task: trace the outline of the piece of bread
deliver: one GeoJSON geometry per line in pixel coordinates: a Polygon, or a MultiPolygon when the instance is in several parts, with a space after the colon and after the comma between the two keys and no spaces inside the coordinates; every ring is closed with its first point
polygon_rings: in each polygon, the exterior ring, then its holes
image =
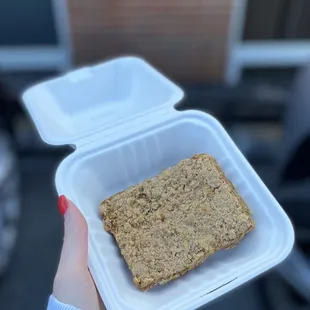
{"type": "Polygon", "coordinates": [[[126,261],[133,275],[135,285],[145,291],[158,284],[164,284],[179,277],[199,265],[218,250],[233,248],[249,231],[253,230],[255,226],[249,210],[242,198],[237,194],[231,182],[227,179],[214,158],[207,155],[203,154],[184,160],[156,176],[111,197],[102,202],[100,208],[106,230],[114,235],[122,254],[126,261]]]}

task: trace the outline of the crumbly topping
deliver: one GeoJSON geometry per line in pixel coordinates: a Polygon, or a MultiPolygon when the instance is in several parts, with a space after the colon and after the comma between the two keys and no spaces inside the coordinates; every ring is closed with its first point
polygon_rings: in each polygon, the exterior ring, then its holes
{"type": "Polygon", "coordinates": [[[124,257],[134,277],[134,283],[144,291],[159,283],[163,284],[175,278],[196,267],[212,254],[221,249],[227,249],[235,246],[245,234],[254,228],[254,223],[250,215],[249,209],[222,172],[217,163],[212,157],[203,154],[184,160],[156,176],[113,196],[102,202],[100,209],[104,220],[106,230],[113,234],[124,257]]]}

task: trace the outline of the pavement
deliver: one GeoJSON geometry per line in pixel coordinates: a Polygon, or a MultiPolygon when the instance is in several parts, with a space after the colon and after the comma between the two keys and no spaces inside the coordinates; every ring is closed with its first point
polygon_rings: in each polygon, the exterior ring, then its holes
{"type": "MultiPolygon", "coordinates": [[[[22,211],[19,227],[19,234],[15,252],[6,273],[0,276],[0,309],[11,310],[40,310],[45,309],[48,298],[52,290],[52,285],[57,266],[63,238],[63,221],[57,210],[57,197],[54,185],[54,175],[57,166],[62,157],[46,155],[42,156],[27,155],[20,159],[21,189],[22,211]]],[[[295,303],[284,309],[283,304],[289,305],[285,297],[289,298],[291,290],[284,285],[282,279],[277,279],[275,283],[269,279],[272,274],[268,273],[259,280],[253,281],[211,303],[202,309],[216,310],[227,309],[249,310],[274,310],[278,309],[287,310],[296,309],[309,310],[308,305],[301,304],[302,308],[296,307],[295,303]],[[276,286],[280,288],[275,293],[273,287],[276,286]],[[272,306],[276,304],[280,307],[272,306]]],[[[213,108],[215,114],[222,109],[221,101],[225,102],[233,95],[229,92],[225,92],[221,89],[205,93],[205,86],[203,92],[193,89],[191,97],[199,108],[199,101],[206,105],[206,100],[213,108]]],[[[39,74],[5,74],[3,77],[11,86],[18,93],[26,87],[38,80],[44,79],[48,76],[53,76],[55,72],[45,73],[39,74]]],[[[294,191],[290,211],[296,212],[301,209],[295,218],[304,219],[305,208],[297,208],[296,201],[296,195],[294,191]]],[[[269,188],[275,173],[267,167],[260,174],[269,188]]],[[[28,141],[25,137],[29,131],[21,123],[23,138],[33,146],[35,143],[30,132],[28,141]]],[[[248,140],[246,140],[245,147],[248,147],[248,140]]],[[[250,94],[252,99],[252,91],[250,87],[250,94]]],[[[258,127],[260,129],[266,125],[258,127]]],[[[308,189],[302,191],[308,192],[308,189]]]]}

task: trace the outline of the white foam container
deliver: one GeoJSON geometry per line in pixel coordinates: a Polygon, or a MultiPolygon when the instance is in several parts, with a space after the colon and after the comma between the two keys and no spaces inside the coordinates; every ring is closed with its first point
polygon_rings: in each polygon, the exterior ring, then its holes
{"type": "Polygon", "coordinates": [[[288,217],[232,141],[218,121],[208,114],[196,111],[177,112],[173,106],[183,98],[183,91],[167,79],[143,60],[133,57],[124,57],[91,67],[79,69],[63,76],[34,86],[24,93],[23,100],[43,140],[54,145],[67,144],[76,145],[76,150],[61,163],[56,174],[56,186],[58,194],[64,194],[76,203],[87,220],[89,231],[89,267],[100,294],[109,310],[173,310],[194,309],[209,302],[275,266],[285,259],[291,251],[294,241],[294,232],[288,217]],[[252,232],[234,249],[217,253],[199,267],[165,286],[159,286],[147,292],[142,292],[134,287],[130,273],[111,235],[104,231],[98,212],[98,206],[102,200],[163,170],[197,153],[207,153],[215,157],[219,164],[252,211],[256,224],[256,229],[252,232]]]}

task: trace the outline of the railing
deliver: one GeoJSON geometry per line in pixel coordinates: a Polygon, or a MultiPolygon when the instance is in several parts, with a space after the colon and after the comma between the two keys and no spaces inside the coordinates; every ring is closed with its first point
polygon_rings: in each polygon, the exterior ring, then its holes
{"type": "Polygon", "coordinates": [[[228,63],[226,71],[226,81],[232,85],[236,84],[240,81],[243,68],[284,67],[300,66],[310,61],[310,2],[306,0],[235,0],[235,8],[232,16],[229,48],[228,63]]]}

